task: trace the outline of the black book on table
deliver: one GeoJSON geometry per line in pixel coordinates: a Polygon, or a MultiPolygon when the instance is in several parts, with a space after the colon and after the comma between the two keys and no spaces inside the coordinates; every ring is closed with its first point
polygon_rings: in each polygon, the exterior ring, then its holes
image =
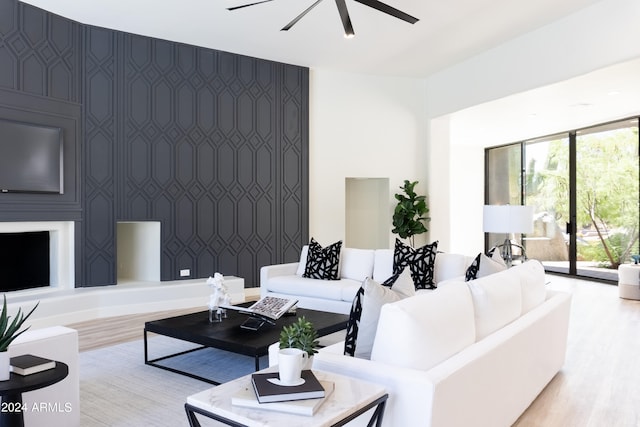
{"type": "Polygon", "coordinates": [[[23,376],[32,374],[55,368],[56,364],[53,360],[30,354],[24,354],[26,355],[15,356],[10,359],[11,371],[19,375],[23,375],[23,376]]]}
{"type": "Polygon", "coordinates": [[[301,376],[305,381],[303,384],[294,386],[285,386],[272,383],[268,379],[279,379],[279,372],[252,374],[252,383],[257,398],[260,403],[277,402],[297,400],[321,398],[325,397],[325,391],[320,382],[315,376],[311,370],[303,370],[301,376]]]}

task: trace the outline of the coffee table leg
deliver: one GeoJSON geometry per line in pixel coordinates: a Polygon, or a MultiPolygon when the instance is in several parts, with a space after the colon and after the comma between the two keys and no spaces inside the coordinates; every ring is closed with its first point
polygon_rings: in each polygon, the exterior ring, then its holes
{"type": "Polygon", "coordinates": [[[257,355],[253,358],[255,358],[255,370],[258,371],[260,370],[260,359],[258,355],[257,355]]]}

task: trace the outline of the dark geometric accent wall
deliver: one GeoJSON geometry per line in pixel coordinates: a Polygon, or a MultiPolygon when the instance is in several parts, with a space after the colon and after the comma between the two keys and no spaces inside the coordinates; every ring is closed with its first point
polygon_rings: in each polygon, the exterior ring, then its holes
{"type": "MultiPolygon", "coordinates": [[[[81,266],[79,286],[96,286],[116,283],[116,222],[121,221],[159,221],[161,225],[161,280],[179,279],[179,269],[190,268],[192,277],[207,277],[215,272],[243,277],[248,286],[259,285],[259,266],[296,259],[308,235],[308,69],[74,23],[11,0],[0,0],[0,21],[6,21],[4,11],[9,11],[13,23],[0,22],[0,30],[6,25],[22,34],[33,20],[45,22],[46,34],[52,38],[52,28],[66,22],[75,38],[69,51],[58,45],[51,60],[48,54],[31,52],[31,46],[18,55],[19,59],[35,55],[46,67],[48,75],[59,75],[58,66],[72,73],[68,82],[59,87],[46,76],[46,84],[25,83],[33,77],[18,66],[7,67],[0,60],[0,85],[12,81],[12,89],[23,92],[40,89],[39,95],[50,97],[65,96],[82,107],[82,219],[80,248],[81,266]]],[[[8,40],[0,37],[0,57],[8,40]]]]}

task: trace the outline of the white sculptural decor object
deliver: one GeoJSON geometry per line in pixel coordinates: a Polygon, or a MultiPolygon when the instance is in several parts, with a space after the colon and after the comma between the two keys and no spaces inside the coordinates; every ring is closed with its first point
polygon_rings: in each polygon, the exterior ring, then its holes
{"type": "Polygon", "coordinates": [[[224,284],[224,278],[222,274],[216,272],[213,277],[210,276],[207,280],[207,284],[213,289],[208,303],[209,313],[209,320],[211,323],[216,322],[221,322],[224,317],[226,317],[226,310],[220,307],[220,305],[230,305],[230,297],[226,287],[224,284]]]}

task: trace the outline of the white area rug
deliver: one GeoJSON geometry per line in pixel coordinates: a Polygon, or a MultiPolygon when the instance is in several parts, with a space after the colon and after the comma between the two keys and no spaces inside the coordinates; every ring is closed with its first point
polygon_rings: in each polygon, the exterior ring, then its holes
{"type": "MultiPolygon", "coordinates": [[[[110,347],[80,353],[80,391],[81,427],[128,426],[185,426],[189,424],[183,407],[187,396],[214,386],[204,382],[144,364],[144,348],[143,339],[110,347]]],[[[166,365],[186,370],[219,382],[224,382],[254,372],[254,358],[212,349],[205,349],[162,362],[166,365]]],[[[195,347],[195,345],[161,336],[154,336],[149,339],[149,355],[151,359],[195,347]]],[[[261,361],[261,368],[266,367],[267,361],[265,356],[261,361]]]]}

